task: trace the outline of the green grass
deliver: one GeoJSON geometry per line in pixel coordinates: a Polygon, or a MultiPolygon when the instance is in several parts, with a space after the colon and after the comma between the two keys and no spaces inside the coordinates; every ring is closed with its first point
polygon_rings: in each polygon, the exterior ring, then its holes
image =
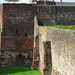
{"type": "Polygon", "coordinates": [[[0,75],[9,75],[7,74],[12,75],[41,75],[41,73],[39,71],[35,70],[31,70],[31,67],[29,66],[17,66],[13,67],[3,68],[0,68],[0,75]]]}
{"type": "Polygon", "coordinates": [[[53,27],[63,29],[71,29],[75,30],[75,25],[44,25],[47,27],[53,27]]]}

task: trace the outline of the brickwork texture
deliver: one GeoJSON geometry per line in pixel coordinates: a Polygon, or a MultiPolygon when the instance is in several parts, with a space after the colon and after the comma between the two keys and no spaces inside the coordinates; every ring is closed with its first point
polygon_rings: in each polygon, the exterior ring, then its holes
{"type": "Polygon", "coordinates": [[[5,63],[5,66],[14,66],[14,65],[26,65],[26,64],[29,65],[32,64],[32,58],[33,58],[33,54],[32,53],[33,53],[33,42],[34,42],[34,20],[33,20],[34,19],[34,15],[36,14],[36,8],[35,8],[35,5],[27,5],[27,4],[3,4],[3,19],[2,20],[3,20],[3,24],[2,24],[2,32],[1,32],[1,52],[2,52],[2,57],[4,60],[3,61],[5,63]],[[29,53],[31,51],[32,53],[29,53]],[[26,55],[27,55],[27,58],[26,58],[26,55]],[[28,57],[28,56],[31,56],[31,57],[28,57]],[[20,53],[20,51],[22,52],[20,53]],[[31,54],[32,54],[32,57],[31,54]],[[20,62],[18,63],[18,62],[20,62]],[[25,52],[26,51],[26,52],[25,52]]]}

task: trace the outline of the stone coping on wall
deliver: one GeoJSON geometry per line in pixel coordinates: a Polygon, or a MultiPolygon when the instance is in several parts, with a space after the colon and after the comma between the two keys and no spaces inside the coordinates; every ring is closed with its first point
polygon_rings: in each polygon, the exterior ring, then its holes
{"type": "Polygon", "coordinates": [[[75,30],[69,29],[63,29],[51,27],[41,26],[38,27],[41,28],[48,28],[58,30],[70,31],[75,32],[75,30]]]}
{"type": "MultiPolygon", "coordinates": [[[[59,29],[59,28],[54,28],[54,27],[44,27],[44,26],[39,26],[39,32],[40,32],[40,30],[43,30],[43,33],[45,31],[46,35],[49,35],[49,31],[51,31],[52,33],[51,33],[51,37],[53,40],[60,40],[60,41],[66,42],[72,45],[75,46],[75,30],[71,30],[71,29],[59,29]],[[60,37],[61,35],[62,37],[60,37]],[[57,38],[57,37],[59,37],[57,38]],[[58,39],[58,38],[60,38],[58,39]],[[45,29],[45,30],[44,29],[45,29]]],[[[47,39],[49,38],[46,36],[47,39]]]]}
{"type": "Polygon", "coordinates": [[[35,5],[37,4],[32,4],[20,3],[4,3],[2,4],[13,5],[35,5]]]}
{"type": "Polygon", "coordinates": [[[6,51],[22,51],[26,52],[29,51],[33,51],[33,49],[29,49],[23,50],[8,50],[4,49],[6,50],[1,50],[1,52],[6,51]]]}

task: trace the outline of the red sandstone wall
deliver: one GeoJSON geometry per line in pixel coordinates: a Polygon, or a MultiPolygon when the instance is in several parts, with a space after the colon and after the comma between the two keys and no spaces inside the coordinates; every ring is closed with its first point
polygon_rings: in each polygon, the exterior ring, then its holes
{"type": "Polygon", "coordinates": [[[3,4],[3,20],[2,27],[1,42],[1,48],[2,58],[2,62],[0,63],[0,67],[5,67],[19,65],[31,65],[32,63],[33,54],[33,50],[34,34],[34,25],[33,20],[34,22],[33,18],[34,20],[34,14],[36,13],[36,9],[34,5],[22,4],[3,4]],[[4,65],[3,63],[4,61],[4,65]]]}
{"type": "Polygon", "coordinates": [[[2,23],[2,7],[4,6],[0,5],[0,23],[2,23]]]}
{"type": "Polygon", "coordinates": [[[3,18],[2,33],[2,50],[18,50],[16,49],[21,50],[32,49],[33,47],[33,37],[34,29],[33,31],[34,27],[33,22],[34,14],[36,13],[36,9],[34,5],[19,4],[4,4],[3,7],[3,18]]]}
{"type": "MultiPolygon", "coordinates": [[[[2,5],[0,5],[0,28],[1,30],[2,18],[2,5]]],[[[1,49],[1,32],[0,34],[0,51],[1,49]]],[[[0,57],[1,55],[1,50],[0,52],[0,57]]]]}

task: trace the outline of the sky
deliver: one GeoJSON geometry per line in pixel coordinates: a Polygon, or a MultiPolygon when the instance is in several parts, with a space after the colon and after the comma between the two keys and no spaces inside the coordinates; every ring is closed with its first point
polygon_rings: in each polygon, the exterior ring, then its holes
{"type": "MultiPolygon", "coordinates": [[[[62,0],[64,2],[75,2],[75,0],[62,0]]],[[[4,0],[0,0],[0,4],[4,2],[4,0]]],[[[60,0],[56,0],[54,1],[59,2],[60,0]]]]}

